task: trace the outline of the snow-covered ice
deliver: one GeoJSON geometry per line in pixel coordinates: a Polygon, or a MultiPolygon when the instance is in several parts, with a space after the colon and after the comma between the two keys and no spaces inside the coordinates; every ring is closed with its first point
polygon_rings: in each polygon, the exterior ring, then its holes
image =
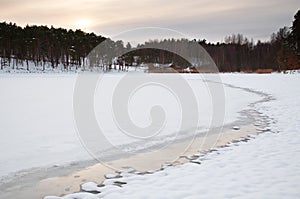
{"type": "MultiPolygon", "coordinates": [[[[10,74],[4,73],[0,75],[0,111],[1,109],[0,120],[1,135],[0,144],[0,162],[5,162],[5,164],[0,164],[0,179],[4,176],[9,175],[6,179],[16,175],[21,171],[22,175],[32,171],[32,168],[62,167],[72,162],[82,161],[91,158],[82,145],[77,134],[74,120],[72,99],[73,101],[73,92],[76,79],[76,74],[10,74]]],[[[178,127],[178,121],[181,119],[177,117],[179,109],[173,108],[176,104],[176,100],[172,99],[172,96],[165,94],[158,88],[149,88],[165,96],[156,99],[151,96],[152,104],[157,103],[160,99],[166,110],[168,119],[164,130],[158,138],[152,142],[137,145],[128,145],[136,140],[121,133],[112,120],[110,106],[106,105],[111,103],[112,89],[124,74],[118,73],[108,73],[102,79],[95,96],[95,111],[97,119],[99,120],[108,139],[115,145],[123,145],[127,143],[128,147],[122,147],[132,151],[148,147],[168,141],[167,137],[172,140],[169,135],[178,127]]],[[[225,87],[226,95],[226,100],[225,123],[235,122],[240,116],[238,112],[247,108],[248,104],[260,99],[258,95],[248,93],[243,91],[225,87]]],[[[199,102],[199,128],[204,130],[208,128],[211,120],[211,105],[209,93],[206,89],[205,83],[200,80],[198,75],[186,75],[185,77],[193,90],[199,102]]],[[[147,103],[140,103],[148,97],[144,92],[144,98],[135,98],[136,104],[132,108],[133,119],[140,123],[149,121],[144,116],[144,111],[148,108],[147,103]]]]}

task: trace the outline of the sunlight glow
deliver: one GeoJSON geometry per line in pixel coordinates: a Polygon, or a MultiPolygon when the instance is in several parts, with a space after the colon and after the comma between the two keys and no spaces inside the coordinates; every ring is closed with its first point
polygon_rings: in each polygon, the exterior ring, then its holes
{"type": "Polygon", "coordinates": [[[87,30],[91,24],[91,20],[87,19],[81,19],[77,21],[76,26],[77,28],[83,30],[87,30]]]}

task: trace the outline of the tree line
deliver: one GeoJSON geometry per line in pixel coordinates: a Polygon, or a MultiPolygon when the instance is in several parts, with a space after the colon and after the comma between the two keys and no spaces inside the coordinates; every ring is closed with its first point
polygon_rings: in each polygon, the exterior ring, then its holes
{"type": "MultiPolygon", "coordinates": [[[[242,71],[247,72],[254,72],[259,70],[280,71],[300,69],[300,10],[295,14],[292,27],[286,27],[280,28],[277,32],[272,34],[269,41],[263,42],[259,40],[254,44],[253,39],[249,39],[241,34],[235,34],[225,37],[224,42],[210,43],[204,39],[194,40],[204,48],[212,58],[220,72],[238,72],[242,71]]],[[[163,52],[163,50],[153,50],[151,51],[157,55],[153,57],[146,56],[149,54],[141,51],[137,54],[144,60],[155,62],[164,62],[162,63],[174,62],[185,67],[187,66],[185,61],[167,52],[163,52]]],[[[183,40],[166,39],[159,41],[155,40],[149,41],[139,46],[145,47],[160,46],[172,46],[174,50],[183,43],[183,40]],[[170,45],[166,45],[167,42],[170,45]]],[[[192,54],[194,51],[190,45],[189,47],[192,54]]]]}
{"type": "Polygon", "coordinates": [[[86,33],[80,30],[72,31],[74,30],[67,30],[62,28],[58,28],[43,26],[27,26],[23,28],[11,23],[2,22],[0,25],[0,44],[1,70],[6,66],[12,66],[14,68],[24,64],[24,60],[27,67],[29,67],[28,63],[29,61],[33,62],[36,67],[40,66],[45,67],[46,64],[50,64],[54,68],[61,64],[63,65],[64,69],[68,69],[71,66],[84,66],[84,59],[94,47],[106,39],[93,33],[86,33]]]}
{"type": "Polygon", "coordinates": [[[111,39],[91,33],[87,33],[80,30],[67,30],[62,28],[58,28],[43,26],[30,26],[28,25],[23,28],[11,23],[4,22],[0,23],[0,64],[2,70],[9,67],[13,69],[25,68],[30,71],[29,62],[33,63],[35,67],[40,67],[43,71],[47,66],[54,69],[59,66],[64,70],[79,69],[83,70],[97,68],[107,71],[112,69],[116,69],[116,65],[122,66],[117,69],[123,69],[127,65],[132,65],[137,66],[142,63],[175,63],[179,68],[192,67],[193,64],[173,53],[171,51],[181,45],[190,45],[188,55],[192,57],[198,53],[199,49],[190,43],[200,44],[209,54],[221,72],[245,71],[253,72],[262,69],[269,69],[275,71],[279,71],[300,69],[300,9],[295,15],[292,27],[284,27],[279,29],[278,32],[272,34],[269,41],[262,42],[258,40],[256,43],[241,34],[235,34],[225,37],[224,42],[210,43],[203,39],[194,40],[190,41],[185,39],[177,40],[173,39],[155,40],[151,40],[134,48],[128,42],[125,46],[123,41],[112,41],[111,39]],[[96,51],[91,51],[102,42],[100,47],[105,48],[101,55],[101,48],[96,51]],[[154,48],[161,45],[170,51],[154,48]],[[117,58],[113,55],[121,55],[117,58]],[[94,61],[88,59],[92,57],[94,61]]]}

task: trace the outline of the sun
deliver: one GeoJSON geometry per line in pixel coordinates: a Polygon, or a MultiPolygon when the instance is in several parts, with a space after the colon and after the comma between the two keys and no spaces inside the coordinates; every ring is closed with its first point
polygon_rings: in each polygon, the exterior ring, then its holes
{"type": "Polygon", "coordinates": [[[91,20],[87,19],[81,19],[77,21],[76,26],[76,27],[80,29],[85,30],[90,26],[91,22],[91,20]]]}

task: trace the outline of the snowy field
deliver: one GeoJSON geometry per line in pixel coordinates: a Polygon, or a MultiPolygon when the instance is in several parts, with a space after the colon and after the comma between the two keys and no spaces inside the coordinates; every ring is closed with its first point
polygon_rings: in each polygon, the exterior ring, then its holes
{"type": "MultiPolygon", "coordinates": [[[[260,103],[253,104],[253,107],[261,113],[256,122],[258,132],[262,132],[258,125],[263,122],[268,123],[268,128],[263,130],[265,132],[258,135],[240,142],[234,142],[228,147],[219,149],[201,157],[195,158],[194,162],[178,166],[172,166],[151,174],[141,175],[131,170],[123,171],[116,178],[108,179],[104,182],[102,186],[98,186],[94,183],[90,182],[82,185],[82,189],[87,191],[65,196],[64,199],[85,198],[206,198],[300,198],[299,182],[300,178],[300,150],[299,146],[300,140],[300,90],[298,85],[300,85],[300,79],[299,75],[284,75],[280,74],[260,75],[224,74],[222,77],[223,82],[232,85],[238,90],[244,88],[243,90],[265,96],[265,100],[260,103]],[[89,192],[101,192],[97,194],[87,193],[89,192]]],[[[61,197],[45,197],[48,199],[56,199],[61,197]]]]}
{"type": "MultiPolygon", "coordinates": [[[[178,166],[172,166],[151,174],[141,175],[132,171],[123,171],[117,178],[107,179],[102,186],[98,186],[94,183],[86,183],[82,187],[85,192],[69,195],[62,198],[83,198],[299,198],[298,183],[300,179],[300,151],[299,147],[300,107],[300,76],[296,74],[270,74],[266,75],[246,74],[221,74],[225,93],[225,125],[233,126],[237,120],[248,120],[240,114],[242,110],[257,111],[261,114],[254,123],[257,127],[257,132],[265,132],[245,142],[232,143],[229,147],[219,149],[204,156],[195,158],[193,163],[188,163],[178,166]],[[102,192],[97,194],[87,192],[102,192]],[[268,127],[263,129],[259,126],[268,127]]],[[[3,182],[17,177],[19,173],[30,172],[35,168],[46,168],[58,165],[65,165],[91,158],[82,145],[76,130],[73,108],[73,94],[76,78],[76,74],[0,74],[0,107],[1,111],[0,118],[1,135],[0,144],[0,162],[6,162],[0,165],[0,177],[3,182]]],[[[103,77],[95,95],[95,112],[97,121],[101,124],[107,138],[116,146],[124,146],[132,152],[139,150],[141,145],[136,149],[130,145],[137,140],[122,134],[113,123],[112,117],[102,117],[111,115],[108,104],[112,96],[112,89],[123,76],[119,74],[108,74],[103,77]]],[[[210,94],[205,83],[197,75],[184,75],[184,77],[194,91],[198,104],[199,120],[198,133],[202,132],[209,128],[212,119],[210,94]]],[[[176,129],[179,120],[176,107],[176,102],[171,95],[164,95],[162,104],[168,115],[165,127],[158,137],[143,145],[145,147],[161,144],[169,138],[176,129]]],[[[141,102],[139,106],[132,106],[132,118],[136,120],[139,125],[145,125],[150,121],[142,116],[149,108],[141,102]]],[[[159,99],[141,92],[140,97],[134,98],[136,104],[152,97],[151,103],[157,104],[159,99]]],[[[152,92],[160,93],[160,88],[151,87],[152,92]]],[[[60,197],[46,197],[47,199],[60,197]]]]}

